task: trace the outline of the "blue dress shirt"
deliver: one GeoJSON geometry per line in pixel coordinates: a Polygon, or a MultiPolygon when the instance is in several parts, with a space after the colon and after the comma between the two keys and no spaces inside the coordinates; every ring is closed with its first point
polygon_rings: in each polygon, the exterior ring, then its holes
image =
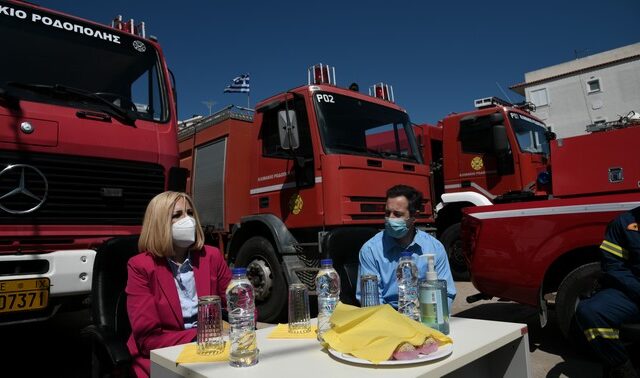
{"type": "Polygon", "coordinates": [[[197,326],[197,304],[198,300],[194,275],[193,268],[190,262],[190,253],[181,265],[180,265],[168,258],[169,265],[173,273],[174,279],[178,293],[181,306],[185,329],[193,328],[197,326]]]}
{"type": "Polygon", "coordinates": [[[450,311],[456,294],[456,290],[449,266],[448,257],[443,245],[436,239],[425,232],[417,229],[413,240],[405,249],[396,241],[398,240],[388,235],[385,231],[381,231],[363,245],[359,254],[358,284],[356,288],[356,297],[359,301],[361,297],[360,288],[360,277],[365,274],[374,274],[378,276],[379,282],[379,298],[381,304],[388,303],[397,309],[398,301],[398,288],[396,272],[401,253],[406,250],[411,252],[418,269],[419,279],[426,279],[427,263],[426,254],[435,254],[435,268],[438,278],[446,280],[448,301],[450,311]]]}

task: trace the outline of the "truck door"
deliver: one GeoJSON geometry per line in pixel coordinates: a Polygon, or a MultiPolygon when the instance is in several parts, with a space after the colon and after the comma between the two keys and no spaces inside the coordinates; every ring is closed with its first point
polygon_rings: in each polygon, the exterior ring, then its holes
{"type": "Polygon", "coordinates": [[[273,214],[281,218],[290,229],[300,227],[317,226],[322,223],[321,201],[317,201],[319,189],[315,177],[315,163],[308,114],[303,97],[296,95],[293,99],[290,95],[285,99],[284,95],[280,100],[257,110],[262,114],[260,125],[258,149],[257,172],[253,180],[250,192],[253,205],[257,207],[256,213],[266,214],[273,214]],[[278,118],[280,113],[287,110],[293,111],[296,119],[299,139],[299,147],[294,149],[285,149],[281,146],[279,133],[278,118]]]}
{"type": "Polygon", "coordinates": [[[511,189],[515,171],[513,155],[504,124],[504,118],[500,112],[484,116],[465,117],[460,120],[460,129],[459,138],[460,142],[459,167],[461,186],[480,193],[493,200],[498,195],[505,193],[511,189]]]}

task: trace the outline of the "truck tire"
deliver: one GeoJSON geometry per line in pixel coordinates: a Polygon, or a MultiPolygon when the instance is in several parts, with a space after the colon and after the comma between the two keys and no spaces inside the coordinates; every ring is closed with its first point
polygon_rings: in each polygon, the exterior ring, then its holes
{"type": "Polygon", "coordinates": [[[258,321],[269,323],[280,321],[282,316],[285,312],[285,308],[287,301],[287,283],[280,263],[276,255],[274,247],[266,238],[260,236],[256,236],[249,239],[241,246],[235,259],[234,266],[247,268],[247,275],[249,279],[254,287],[258,317],[258,321]]]}
{"type": "Polygon", "coordinates": [[[558,326],[565,337],[570,340],[579,342],[584,338],[576,325],[574,317],[575,311],[581,298],[590,296],[596,288],[597,280],[601,273],[601,264],[598,262],[592,262],[580,266],[569,273],[561,282],[557,291],[555,308],[558,326]]]}
{"type": "Polygon", "coordinates": [[[469,273],[462,247],[462,242],[460,238],[460,223],[454,223],[443,231],[439,239],[444,246],[444,247],[448,256],[450,268],[455,281],[469,281],[469,273]]]}

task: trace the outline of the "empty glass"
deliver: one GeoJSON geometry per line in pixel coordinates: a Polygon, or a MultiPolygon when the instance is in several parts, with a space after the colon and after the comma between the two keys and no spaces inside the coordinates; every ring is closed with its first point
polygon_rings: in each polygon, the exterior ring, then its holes
{"type": "Polygon", "coordinates": [[[379,298],[378,285],[378,279],[377,275],[370,274],[366,274],[361,276],[361,285],[360,289],[361,297],[361,307],[375,306],[380,304],[379,298]]]}
{"type": "Polygon", "coordinates": [[[288,328],[290,333],[306,333],[311,331],[309,297],[307,286],[300,283],[294,283],[289,285],[288,308],[288,328]]]}
{"type": "Polygon", "coordinates": [[[219,296],[215,295],[209,296],[202,296],[198,298],[197,344],[197,354],[218,354],[224,350],[224,342],[222,332],[221,300],[219,296]]]}

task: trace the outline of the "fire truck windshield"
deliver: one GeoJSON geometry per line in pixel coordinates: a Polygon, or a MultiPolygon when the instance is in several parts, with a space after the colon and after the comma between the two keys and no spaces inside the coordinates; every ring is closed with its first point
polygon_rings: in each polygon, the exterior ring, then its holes
{"type": "Polygon", "coordinates": [[[126,120],[141,119],[165,123],[169,116],[167,96],[158,51],[147,41],[138,37],[56,14],[48,14],[39,9],[16,6],[23,13],[13,13],[25,17],[4,17],[0,23],[0,33],[3,37],[3,53],[0,62],[0,92],[15,99],[100,111],[126,120]]]}
{"type": "Polygon", "coordinates": [[[326,153],[361,155],[389,159],[417,162],[422,162],[417,146],[408,115],[401,111],[351,97],[330,93],[314,92],[313,97],[315,101],[318,123],[326,153]]]}
{"type": "Polygon", "coordinates": [[[512,125],[514,131],[521,151],[530,153],[543,154],[548,157],[550,152],[549,143],[545,135],[547,131],[545,125],[541,122],[532,118],[516,112],[509,112],[509,119],[512,125]]]}

